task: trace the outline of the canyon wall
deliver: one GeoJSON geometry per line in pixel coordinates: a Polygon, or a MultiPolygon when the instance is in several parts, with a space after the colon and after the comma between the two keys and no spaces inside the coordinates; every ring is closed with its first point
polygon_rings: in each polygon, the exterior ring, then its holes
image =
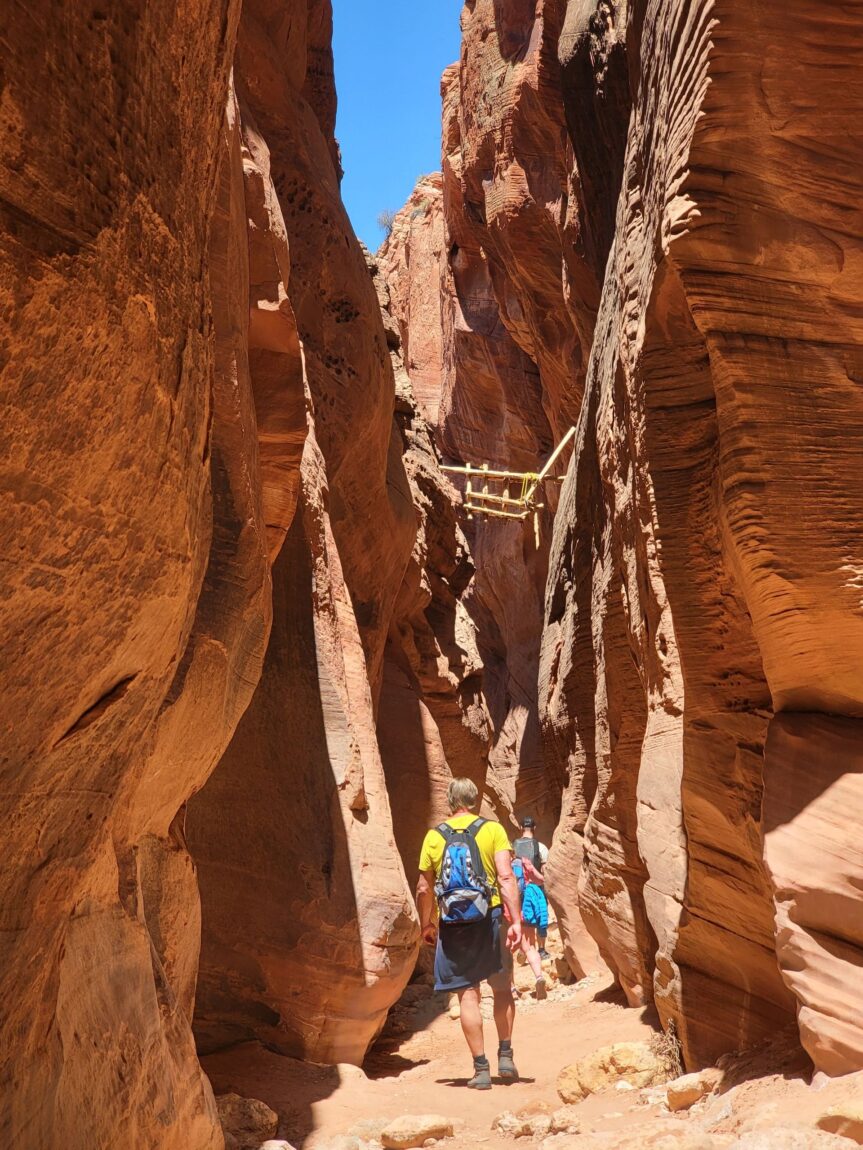
{"type": "Polygon", "coordinates": [[[4,711],[0,779],[5,848],[0,869],[0,1134],[10,1148],[223,1150],[215,1105],[195,1051],[250,1038],[315,1061],[359,1061],[413,969],[419,943],[409,887],[423,830],[440,817],[453,773],[477,779],[487,814],[533,813],[553,847],[548,880],[575,969],[608,963],[632,1002],[654,1001],[694,1067],[794,1021],[815,1064],[833,1075],[862,1065],[863,1029],[853,987],[863,956],[863,852],[853,813],[861,798],[861,333],[860,3],[815,7],[810,0],[473,0],[464,7],[461,59],[443,75],[442,173],[423,177],[377,258],[361,250],[340,202],[329,0],[213,0],[207,5],[113,0],[96,10],[41,2],[0,15],[0,386],[2,397],[4,711]],[[538,516],[521,522],[466,515],[462,480],[439,460],[535,473],[572,424],[578,428],[564,485],[546,483],[538,516]]]}
{"type": "MultiPolygon", "coordinates": [[[[833,1074],[860,1066],[860,1018],[843,991],[860,962],[860,915],[852,895],[862,858],[854,827],[838,814],[858,786],[852,747],[862,688],[855,662],[861,616],[856,570],[860,531],[853,509],[861,490],[859,368],[859,148],[845,129],[859,114],[863,88],[830,62],[830,45],[860,38],[860,19],[807,4],[680,3],[570,6],[560,52],[565,80],[581,38],[590,44],[597,93],[606,82],[605,61],[625,45],[633,101],[615,223],[573,456],[555,525],[542,655],[541,696],[549,753],[564,755],[570,782],[550,868],[553,889],[572,901],[571,864],[581,856],[576,894],[585,920],[633,1001],[654,995],[663,1020],[675,1022],[690,1065],[774,1033],[796,1009],[801,1037],[815,1064],[833,1074]],[[794,63],[806,62],[807,100],[800,101],[794,63]]],[[[611,107],[585,99],[583,82],[563,92],[579,165],[604,156],[596,141],[611,107]]],[[[595,174],[580,170],[581,187],[597,182],[595,174]]]]}
{"type": "Polygon", "coordinates": [[[754,1043],[795,1019],[815,1066],[836,1074],[861,1065],[861,1021],[847,990],[860,963],[861,921],[856,892],[863,860],[851,818],[858,776],[854,749],[862,688],[856,662],[861,613],[856,505],[861,491],[859,368],[859,138],[852,132],[863,93],[852,64],[862,29],[856,7],[824,13],[803,2],[752,7],[710,1],[476,0],[463,8],[461,59],[444,74],[442,177],[425,177],[394,229],[391,286],[404,345],[421,349],[424,407],[448,460],[533,470],[572,422],[578,434],[558,507],[552,492],[536,556],[521,525],[459,516],[475,572],[466,601],[475,623],[492,734],[489,760],[502,811],[526,800],[544,809],[544,832],[558,816],[548,880],[576,966],[587,928],[633,1004],[655,999],[665,1025],[674,1024],[689,1066],[754,1043]],[[437,357],[433,295],[440,282],[441,381],[431,388],[427,362],[437,357]],[[528,746],[534,674],[538,672],[542,749],[528,746]],[[533,601],[548,565],[541,650],[533,601]],[[527,718],[519,723],[511,685],[520,679],[527,718]],[[795,79],[795,60],[807,71],[806,99],[795,79]],[[830,66],[830,45],[842,42],[843,58],[830,66]],[[424,236],[434,236],[433,255],[422,257],[424,236]]]}
{"type": "Polygon", "coordinates": [[[387,635],[416,534],[416,518],[394,419],[394,380],[376,290],[340,199],[329,3],[311,3],[306,21],[252,0],[244,5],[234,66],[242,114],[269,147],[268,168],[290,249],[290,297],[302,343],[310,398],[309,433],[302,460],[298,513],[273,570],[274,624],[259,687],[212,779],[188,807],[187,832],[201,887],[203,926],[195,1025],[200,1049],[206,1052],[254,1036],[287,1053],[321,1062],[359,1062],[413,968],[417,947],[416,916],[395,843],[375,724],[387,635]]]}
{"type": "Polygon", "coordinates": [[[2,316],[5,698],[0,790],[6,837],[0,876],[0,1132],[9,1148],[147,1147],[220,1150],[223,1143],[211,1091],[198,1065],[192,1028],[202,946],[197,1028],[203,1039],[249,1032],[319,1058],[359,1058],[411,971],[417,944],[415,916],[395,845],[374,721],[390,624],[414,543],[417,517],[401,458],[392,373],[376,293],[339,199],[329,0],[287,0],[277,9],[226,2],[200,8],[155,2],[3,12],[1,218],[2,316]],[[268,893],[264,904],[243,897],[249,884],[268,893]],[[256,754],[242,757],[251,731],[256,754]]]}

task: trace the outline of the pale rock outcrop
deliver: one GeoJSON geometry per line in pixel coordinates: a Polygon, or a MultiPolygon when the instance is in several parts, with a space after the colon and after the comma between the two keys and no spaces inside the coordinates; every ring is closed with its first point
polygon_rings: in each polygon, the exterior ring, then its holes
{"type": "Polygon", "coordinates": [[[443,342],[441,277],[446,266],[445,235],[441,173],[435,172],[420,178],[405,206],[396,215],[391,232],[376,256],[387,288],[386,306],[395,320],[405,369],[410,379],[411,388],[422,415],[433,428],[438,422],[443,374],[443,342]]]}
{"type": "Polygon", "coordinates": [[[632,1087],[641,1088],[655,1085],[668,1079],[668,1067],[648,1043],[617,1043],[617,1044],[599,1049],[561,1071],[557,1080],[557,1091],[562,1101],[567,1104],[577,1103],[589,1095],[611,1087],[624,1080],[632,1087]]]}

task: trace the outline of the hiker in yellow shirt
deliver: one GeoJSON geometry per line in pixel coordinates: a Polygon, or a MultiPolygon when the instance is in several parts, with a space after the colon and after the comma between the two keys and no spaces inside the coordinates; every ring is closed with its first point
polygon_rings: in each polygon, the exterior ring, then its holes
{"type": "Polygon", "coordinates": [[[521,944],[521,912],[519,890],[511,865],[512,854],[508,836],[499,822],[477,818],[478,788],[469,778],[455,778],[448,787],[448,798],[452,816],[426,834],[420,855],[417,900],[424,943],[435,946],[435,989],[458,993],[462,1029],[474,1061],[474,1075],[466,1084],[473,1089],[490,1089],[492,1084],[489,1062],[485,1054],[479,983],[487,979],[494,995],[494,1019],[499,1038],[498,1061],[499,1076],[506,1081],[518,1080],[511,1043],[516,1005],[511,991],[512,953],[521,944]],[[502,930],[502,902],[511,921],[508,930],[502,930]],[[439,917],[439,928],[435,921],[435,902],[439,917]]]}

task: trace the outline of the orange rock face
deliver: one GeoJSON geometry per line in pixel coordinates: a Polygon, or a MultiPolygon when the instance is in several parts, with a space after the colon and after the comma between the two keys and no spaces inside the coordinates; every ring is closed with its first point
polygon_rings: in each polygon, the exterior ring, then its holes
{"type": "MultiPolygon", "coordinates": [[[[858,960],[859,932],[843,896],[857,875],[857,840],[838,821],[836,800],[853,801],[853,768],[832,775],[821,747],[847,743],[859,714],[857,527],[851,508],[861,479],[854,345],[857,302],[855,144],[844,133],[859,111],[860,89],[820,65],[847,27],[838,13],[818,28],[802,9],[788,37],[778,34],[788,10],[772,3],[746,13],[731,4],[477,2],[464,11],[461,61],[444,75],[443,197],[446,267],[430,255],[410,262],[410,275],[442,282],[443,346],[436,442],[450,458],[531,469],[571,421],[579,423],[576,448],[554,524],[539,675],[544,758],[534,770],[512,708],[512,681],[529,684],[522,704],[530,716],[538,625],[528,590],[544,583],[544,550],[528,562],[519,528],[461,519],[475,573],[464,600],[475,622],[493,738],[489,774],[505,805],[529,795],[561,814],[548,876],[577,962],[583,921],[634,1003],[656,997],[664,1019],[675,1021],[692,1066],[768,1034],[797,1008],[804,1043],[818,1065],[834,1074],[859,1064],[859,1019],[837,987],[858,960]],[[829,819],[835,848],[810,872],[803,860],[829,819]],[[795,773],[806,760],[823,783],[797,807],[795,773]],[[812,65],[811,104],[795,100],[793,59],[812,65]],[[787,711],[813,712],[789,737],[787,711]],[[827,729],[817,713],[845,716],[842,732],[827,729]]],[[[391,241],[417,254],[425,233],[400,217],[391,241]]],[[[401,285],[407,261],[390,261],[401,298],[422,299],[424,288],[401,285]]],[[[398,312],[403,338],[419,341],[407,303],[398,312]]]]}
{"type": "Polygon", "coordinates": [[[310,427],[302,462],[299,512],[273,570],[274,623],[260,685],[210,783],[189,805],[187,831],[201,886],[203,922],[196,1014],[198,1044],[206,1052],[251,1036],[315,1062],[359,1062],[411,972],[416,954],[417,920],[395,843],[375,723],[387,633],[415,538],[416,520],[394,420],[394,380],[375,287],[340,200],[333,137],[334,96],[328,3],[314,6],[305,22],[251,2],[243,10],[235,69],[242,114],[254,134],[247,147],[258,160],[252,179],[273,181],[272,208],[290,246],[290,303],[275,298],[281,313],[292,305],[302,343],[310,397],[310,427]]]}
{"type": "Polygon", "coordinates": [[[15,560],[3,578],[5,721],[1,775],[3,806],[0,1122],[5,1146],[222,1148],[212,1093],[197,1063],[191,1025],[198,980],[202,1027],[209,1026],[214,946],[228,981],[243,922],[224,935],[220,907],[242,904],[243,882],[208,885],[234,845],[225,841],[231,802],[238,722],[248,704],[262,774],[255,782],[253,844],[272,818],[270,847],[246,860],[252,881],[275,881],[287,871],[272,849],[300,812],[315,837],[287,872],[299,906],[290,936],[267,965],[271,936],[263,928],[251,939],[270,982],[250,988],[235,977],[217,1022],[228,1033],[251,1001],[253,1033],[268,1034],[289,972],[309,989],[309,963],[317,963],[317,998],[287,1002],[278,1037],[293,1048],[339,1058],[359,1056],[410,972],[417,940],[414,915],[394,841],[373,718],[389,622],[414,540],[416,521],[393,420],[393,381],[376,296],[338,197],[328,4],[291,1],[273,27],[248,3],[236,65],[238,96],[229,81],[240,6],[220,4],[204,19],[186,6],[154,3],[41,13],[38,52],[32,12],[5,17],[2,126],[12,144],[1,163],[5,549],[15,560]],[[293,747],[295,793],[283,820],[268,788],[292,734],[288,709],[269,715],[266,702],[287,692],[307,703],[293,747]],[[202,865],[204,966],[197,976],[202,917],[187,831],[202,865]],[[279,130],[283,114],[296,134],[293,155],[279,130]],[[212,790],[203,784],[230,743],[212,790]],[[357,522],[374,522],[380,532],[355,532],[357,522]],[[278,626],[268,647],[275,593],[278,626]]]}
{"type": "MultiPolygon", "coordinates": [[[[547,600],[541,691],[549,743],[568,752],[570,816],[557,838],[551,872],[564,890],[572,859],[583,850],[578,893],[590,929],[633,997],[655,990],[661,1014],[675,1019],[693,1065],[768,1034],[797,1003],[803,1041],[817,1064],[833,1073],[859,1065],[859,1023],[838,986],[859,960],[857,923],[827,891],[847,889],[858,869],[857,847],[806,862],[840,794],[856,785],[827,749],[849,737],[815,715],[805,723],[782,714],[793,709],[859,715],[859,675],[852,669],[859,616],[854,557],[859,531],[849,511],[862,474],[844,448],[858,439],[862,408],[846,384],[854,355],[852,312],[863,285],[847,263],[860,187],[846,180],[854,151],[842,128],[860,113],[860,86],[841,87],[819,64],[844,25],[838,14],[816,27],[803,11],[789,26],[785,6],[631,4],[626,33],[634,101],[613,242],[596,327],[576,450],[558,513],[547,600]],[[792,59],[812,61],[811,105],[795,99],[792,59]],[[805,761],[810,777],[804,800],[799,773],[805,761]],[[824,144],[813,152],[806,142],[813,131],[824,144]]],[[[581,109],[589,139],[591,104],[566,108],[574,138],[581,109]]],[[[604,34],[610,59],[620,31],[609,18],[604,34]]],[[[830,836],[850,844],[840,822],[830,836]]]]}

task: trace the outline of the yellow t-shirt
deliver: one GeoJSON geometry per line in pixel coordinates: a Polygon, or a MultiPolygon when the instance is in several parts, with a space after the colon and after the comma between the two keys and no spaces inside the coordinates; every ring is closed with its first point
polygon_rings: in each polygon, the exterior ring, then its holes
{"type": "MultiPolygon", "coordinates": [[[[511,851],[511,846],[506,832],[500,823],[487,820],[477,833],[477,844],[488,879],[492,887],[492,907],[501,906],[501,900],[497,884],[494,856],[497,851],[511,851]]],[[[428,830],[422,845],[419,866],[420,872],[433,869],[436,877],[440,875],[445,845],[445,839],[436,829],[428,830]]],[[[456,830],[462,830],[469,826],[478,816],[471,813],[452,816],[445,821],[456,830]]]]}

